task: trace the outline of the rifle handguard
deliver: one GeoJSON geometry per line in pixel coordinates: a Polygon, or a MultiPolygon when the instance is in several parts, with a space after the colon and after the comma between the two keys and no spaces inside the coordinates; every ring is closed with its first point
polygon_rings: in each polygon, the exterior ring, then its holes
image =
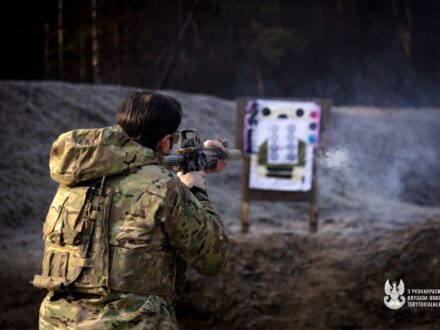
{"type": "MultiPolygon", "coordinates": [[[[242,154],[240,150],[236,149],[229,149],[226,154],[222,149],[216,147],[204,148],[198,133],[197,129],[186,129],[181,131],[181,137],[180,141],[181,147],[177,152],[177,154],[169,155],[164,157],[164,161],[169,168],[175,171],[181,171],[185,173],[196,171],[203,171],[207,169],[216,167],[217,162],[219,159],[223,159],[235,161],[241,160],[242,154]]],[[[227,147],[227,140],[217,137],[217,140],[227,147]]]]}
{"type": "Polygon", "coordinates": [[[168,155],[163,158],[167,167],[177,172],[181,171],[185,173],[189,172],[206,170],[208,168],[214,168],[219,159],[225,159],[229,161],[239,161],[242,157],[241,151],[237,149],[230,149],[226,155],[220,148],[195,149],[191,148],[180,149],[177,154],[168,155]]]}

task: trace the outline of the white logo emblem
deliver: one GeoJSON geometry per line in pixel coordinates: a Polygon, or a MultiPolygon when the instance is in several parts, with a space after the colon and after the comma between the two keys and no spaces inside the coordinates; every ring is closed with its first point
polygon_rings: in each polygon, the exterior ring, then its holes
{"type": "Polygon", "coordinates": [[[405,297],[403,296],[402,296],[404,292],[404,284],[402,280],[401,279],[398,286],[395,285],[397,285],[395,281],[393,281],[393,285],[391,286],[388,278],[385,284],[385,292],[386,296],[384,298],[384,302],[387,307],[391,309],[396,310],[400,308],[404,305],[405,301],[405,297]]]}

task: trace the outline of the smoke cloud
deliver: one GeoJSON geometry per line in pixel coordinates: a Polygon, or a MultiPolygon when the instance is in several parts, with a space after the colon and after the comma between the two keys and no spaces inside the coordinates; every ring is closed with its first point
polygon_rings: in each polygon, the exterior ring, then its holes
{"type": "Polygon", "coordinates": [[[432,206],[440,205],[439,179],[440,169],[438,162],[440,156],[439,145],[436,135],[440,130],[439,111],[426,109],[404,110],[385,109],[380,111],[374,108],[350,107],[352,108],[339,108],[334,111],[333,123],[330,134],[330,149],[320,154],[318,161],[322,172],[321,178],[324,182],[324,190],[328,195],[337,194],[350,198],[357,194],[365,194],[390,201],[408,202],[414,204],[432,206]]]}

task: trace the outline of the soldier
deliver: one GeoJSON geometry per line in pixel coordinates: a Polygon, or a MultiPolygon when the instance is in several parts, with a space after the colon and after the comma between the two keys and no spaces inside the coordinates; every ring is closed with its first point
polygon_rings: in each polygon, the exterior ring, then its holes
{"type": "MultiPolygon", "coordinates": [[[[212,276],[222,270],[226,262],[230,245],[219,215],[207,197],[204,172],[173,173],[160,163],[161,154],[168,154],[178,139],[178,130],[181,120],[181,105],[174,98],[154,93],[139,92],[125,98],[117,110],[117,125],[99,129],[81,129],[62,134],[55,142],[51,150],[50,167],[52,178],[60,184],[44,225],[45,251],[42,274],[34,277],[33,285],[50,290],[40,308],[39,329],[177,329],[172,297],[188,263],[202,274],[212,276]]],[[[225,148],[219,141],[207,140],[204,147],[225,148]]],[[[222,172],[227,161],[218,161],[212,172],[222,172]]]]}

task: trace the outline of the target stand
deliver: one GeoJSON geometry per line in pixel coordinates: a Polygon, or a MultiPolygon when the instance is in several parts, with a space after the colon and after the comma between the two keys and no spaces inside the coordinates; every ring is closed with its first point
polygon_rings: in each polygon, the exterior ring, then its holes
{"type": "Polygon", "coordinates": [[[318,183],[316,159],[320,150],[324,150],[328,143],[328,127],[331,115],[331,100],[315,99],[310,100],[289,98],[270,98],[245,97],[237,99],[236,118],[236,146],[243,151],[241,194],[241,211],[240,216],[242,233],[248,233],[250,225],[249,220],[251,201],[298,202],[308,202],[309,232],[314,234],[318,229],[318,183]]]}

